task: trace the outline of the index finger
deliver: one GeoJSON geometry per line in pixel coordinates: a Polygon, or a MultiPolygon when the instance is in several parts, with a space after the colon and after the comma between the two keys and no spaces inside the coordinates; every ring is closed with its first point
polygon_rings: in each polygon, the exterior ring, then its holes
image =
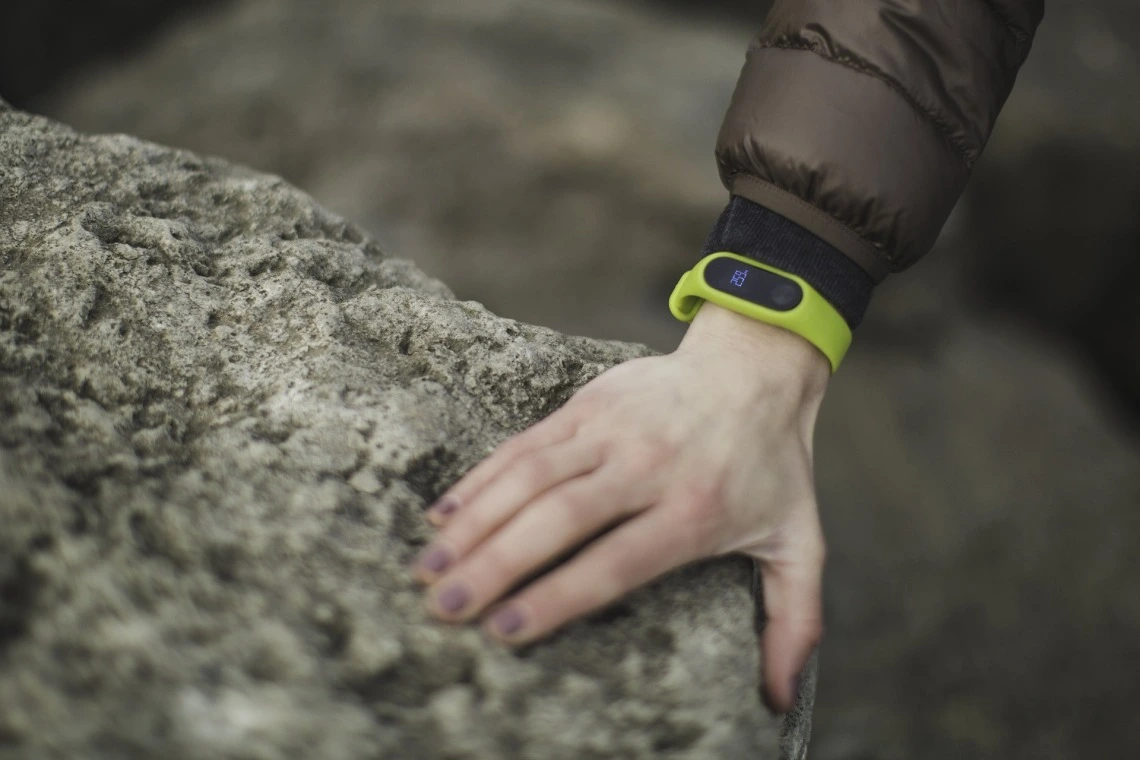
{"type": "Polygon", "coordinates": [[[560,409],[529,428],[502,441],[489,456],[469,471],[439,497],[428,509],[427,516],[432,523],[439,526],[452,514],[473,500],[476,495],[521,456],[533,450],[570,439],[576,432],[576,420],[569,414],[562,414],[566,409],[560,409]]]}

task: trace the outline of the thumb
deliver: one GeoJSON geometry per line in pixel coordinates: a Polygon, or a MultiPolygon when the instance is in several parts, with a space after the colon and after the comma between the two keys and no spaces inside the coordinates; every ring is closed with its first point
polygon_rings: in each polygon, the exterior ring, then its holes
{"type": "Polygon", "coordinates": [[[757,560],[762,582],[762,602],[766,620],[761,639],[763,670],[763,695],[771,710],[781,713],[790,712],[794,707],[798,693],[800,676],[822,635],[821,579],[823,562],[821,548],[818,559],[802,556],[789,560],[757,560]]]}

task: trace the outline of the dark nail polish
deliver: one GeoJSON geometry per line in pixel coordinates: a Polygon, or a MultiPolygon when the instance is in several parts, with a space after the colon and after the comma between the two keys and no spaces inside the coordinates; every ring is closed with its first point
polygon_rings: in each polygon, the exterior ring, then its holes
{"type": "Polygon", "coordinates": [[[449,497],[437,503],[429,510],[438,516],[445,517],[455,512],[459,507],[457,500],[453,497],[449,497]]]}
{"type": "Polygon", "coordinates": [[[519,630],[522,626],[524,621],[521,611],[515,607],[508,607],[495,612],[491,619],[491,626],[501,635],[509,635],[519,630]]]}
{"type": "Polygon", "coordinates": [[[450,551],[446,547],[438,546],[428,550],[424,555],[420,561],[420,565],[431,572],[436,573],[440,573],[450,565],[452,560],[450,551]]]}
{"type": "Polygon", "coordinates": [[[451,586],[440,593],[437,599],[440,608],[449,613],[455,613],[462,609],[468,602],[470,598],[470,594],[465,588],[458,586],[451,586]]]}

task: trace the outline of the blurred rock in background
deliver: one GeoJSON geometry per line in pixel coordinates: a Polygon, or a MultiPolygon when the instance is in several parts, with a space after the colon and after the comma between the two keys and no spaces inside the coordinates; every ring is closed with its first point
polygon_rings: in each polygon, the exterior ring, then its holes
{"type": "MultiPolygon", "coordinates": [[[[812,750],[814,758],[1118,757],[1140,755],[1135,663],[1140,661],[1140,567],[1140,442],[1121,411],[1137,397],[1137,300],[1127,284],[1136,264],[1137,18],[1133,6],[1120,0],[1049,6],[1038,39],[968,189],[930,257],[880,288],[848,361],[825,402],[817,437],[817,478],[829,549],[827,620],[812,750]]],[[[713,140],[762,9],[736,16],[730,3],[481,0],[477,2],[236,0],[165,30],[137,55],[88,73],[34,105],[37,109],[87,131],[120,131],[225,157],[283,175],[381,237],[382,244],[497,313],[583,335],[641,341],[668,351],[683,333],[664,303],[680,272],[697,260],[700,244],[726,197],[714,173],[713,140]]]]}
{"type": "Polygon", "coordinates": [[[962,249],[979,302],[1003,309],[1018,309],[1053,333],[1063,334],[1092,358],[1134,424],[1140,427],[1140,110],[1140,5],[1122,0],[1101,0],[1091,3],[1051,3],[1029,59],[965,196],[971,227],[971,243],[962,249]]]}
{"type": "Polygon", "coordinates": [[[84,67],[127,54],[164,24],[178,19],[184,12],[208,7],[219,0],[5,0],[0,6],[0,92],[10,103],[21,105],[40,96],[84,67]]]}

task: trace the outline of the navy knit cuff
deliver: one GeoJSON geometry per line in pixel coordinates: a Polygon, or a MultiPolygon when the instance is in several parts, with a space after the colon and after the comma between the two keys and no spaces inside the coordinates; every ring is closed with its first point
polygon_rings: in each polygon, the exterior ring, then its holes
{"type": "Polygon", "coordinates": [[[702,251],[702,256],[719,251],[733,252],[802,277],[838,310],[853,330],[861,323],[873,292],[874,281],[861,267],[840,251],[797,224],[766,208],[740,196],[733,195],[710,234],[702,251]]]}

